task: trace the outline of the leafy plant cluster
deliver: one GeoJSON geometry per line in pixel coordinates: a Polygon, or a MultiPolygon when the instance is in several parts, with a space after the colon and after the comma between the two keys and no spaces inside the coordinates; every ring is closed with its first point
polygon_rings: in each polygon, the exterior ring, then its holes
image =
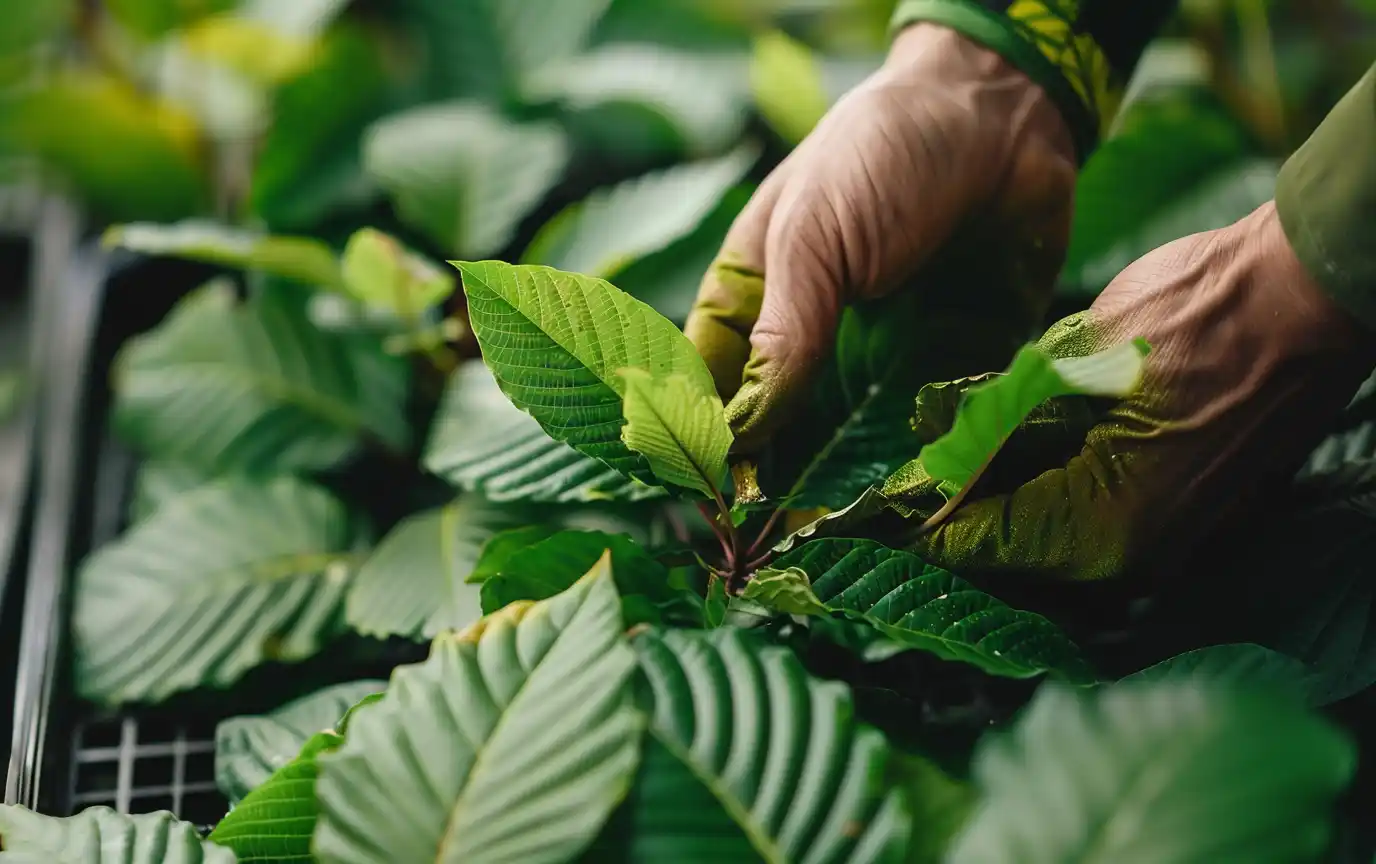
{"type": "MultiPolygon", "coordinates": [[[[809,410],[755,463],[732,462],[732,437],[705,366],[679,329],[698,280],[760,174],[806,133],[854,74],[780,33],[667,51],[658,31],[719,20],[682,4],[510,1],[332,5],[295,41],[261,41],[291,5],[162,6],[108,3],[115,30],[142,34],[92,79],[58,77],[37,97],[7,103],[27,144],[101,212],[150,220],[111,227],[107,245],[212,264],[221,274],[187,294],[158,327],[125,343],[115,364],[113,426],[143,457],[124,534],[88,557],[76,577],[72,636],[77,694],[102,706],[178,703],[211,691],[234,703],[277,670],[294,698],[219,726],[215,772],[231,808],[207,839],[171,814],[124,816],[99,807],[63,820],[0,808],[0,860],[154,861],[1094,861],[1317,861],[1334,840],[1334,803],[1354,777],[1355,746],[1312,706],[1358,700],[1376,679],[1366,562],[1374,531],[1370,387],[1263,518],[1218,543],[1168,608],[1196,617],[1143,626],[1156,663],[1110,664],[1099,646],[911,554],[858,535],[861,523],[893,511],[935,525],[992,474],[1016,473],[1030,445],[1076,438],[1101,406],[1133,392],[1146,346],[1129,342],[1092,357],[1053,361],[1029,345],[1015,355],[919,308],[913,292],[847,310],[809,410]],[[189,168],[186,194],[174,170],[142,199],[54,125],[45,106],[74,105],[98,128],[127,57],[177,49],[228,64],[250,34],[256,47],[295,45],[261,87],[248,172],[189,168]],[[231,202],[217,222],[204,219],[209,197],[231,202]],[[312,657],[331,671],[294,677],[312,657]]],[[[1165,84],[1140,91],[1083,177],[1061,304],[1079,309],[1121,264],[1165,240],[1234,220],[1269,196],[1275,165],[1219,100],[1164,59],[1165,84]]],[[[121,113],[141,136],[186,128],[203,144],[218,127],[203,118],[183,127],[121,113]]],[[[177,100],[140,78],[139,104],[177,100]]],[[[167,162],[165,148],[123,166],[167,162]]]]}

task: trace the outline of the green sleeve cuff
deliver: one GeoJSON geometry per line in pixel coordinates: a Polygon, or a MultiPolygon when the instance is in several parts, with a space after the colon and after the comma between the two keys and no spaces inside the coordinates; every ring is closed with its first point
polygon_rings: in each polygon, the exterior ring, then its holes
{"type": "Polygon", "coordinates": [[[983,45],[1017,67],[1043,88],[1059,107],[1071,131],[1080,165],[1084,163],[1098,142],[1099,132],[1098,123],[1083,97],[1078,94],[1062,68],[1052,61],[1047,51],[1028,38],[1012,19],[971,0],[901,0],[891,20],[890,31],[894,34],[911,24],[929,22],[948,27],[983,45]]]}
{"type": "Polygon", "coordinates": [[[1279,175],[1275,197],[1279,220],[1299,260],[1310,274],[1336,302],[1371,330],[1376,330],[1376,65],[1343,97],[1309,139],[1285,164],[1279,175]]]}

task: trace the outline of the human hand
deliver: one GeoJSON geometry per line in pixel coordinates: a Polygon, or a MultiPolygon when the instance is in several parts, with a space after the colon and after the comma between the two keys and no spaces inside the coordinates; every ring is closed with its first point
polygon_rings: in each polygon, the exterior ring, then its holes
{"type": "Polygon", "coordinates": [[[1210,529],[1259,496],[1269,483],[1286,483],[1376,363],[1376,342],[1325,294],[1298,263],[1271,202],[1230,227],[1177,240],[1143,257],[1117,276],[1088,311],[1056,323],[1039,344],[1055,357],[1081,356],[1141,336],[1151,344],[1141,389],[1090,430],[1078,455],[1010,492],[969,501],[928,534],[919,533],[916,518],[887,542],[909,548],[930,562],[976,578],[1029,577],[1070,580],[1098,580],[1139,573],[1150,576],[1172,569],[1210,529]]]}
{"type": "Polygon", "coordinates": [[[756,452],[806,398],[819,363],[830,354],[841,310],[850,302],[881,297],[908,283],[955,234],[978,233],[980,252],[1007,261],[1008,279],[1017,283],[1027,332],[1042,318],[1068,242],[1076,163],[1070,131],[1051,99],[1025,75],[996,54],[946,28],[924,22],[900,33],[883,68],[837,103],[807,139],[767,178],[733,225],[714,264],[703,281],[685,330],[705,359],[726,405],[739,453],[756,452]]]}

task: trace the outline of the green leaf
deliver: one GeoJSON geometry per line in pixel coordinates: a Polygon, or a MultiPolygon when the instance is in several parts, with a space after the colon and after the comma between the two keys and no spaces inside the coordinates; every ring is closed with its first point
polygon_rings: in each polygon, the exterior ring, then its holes
{"type": "Polygon", "coordinates": [[[378,190],[363,173],[358,141],[377,116],[388,84],[380,50],[364,31],[346,26],[335,26],[319,40],[311,67],[277,87],[273,95],[273,121],[268,127],[257,156],[251,182],[250,201],[253,212],[276,230],[312,230],[323,219],[353,204],[371,201],[378,190]]]}
{"type": "Polygon", "coordinates": [[[425,468],[460,489],[481,494],[495,502],[529,501],[558,503],[639,500],[663,496],[664,490],[631,479],[597,459],[573,449],[569,445],[550,437],[534,417],[512,404],[503,393],[489,369],[480,360],[465,364],[450,377],[422,462],[425,468]]]}
{"type": "Polygon", "coordinates": [[[398,452],[406,448],[411,433],[405,411],[410,372],[404,362],[384,355],[377,340],[357,334],[324,333],[309,322],[303,310],[277,292],[261,292],[248,302],[239,304],[229,283],[216,280],[185,297],[157,329],[127,341],[117,358],[114,374],[116,424],[127,439],[152,457],[196,465],[212,472],[249,471],[262,474],[329,468],[350,456],[364,439],[373,439],[398,452]]]}
{"type": "Polygon", "coordinates": [[[410,250],[388,235],[371,228],[364,228],[352,235],[346,246],[343,257],[343,284],[349,294],[369,305],[397,312],[405,318],[415,318],[424,311],[448,298],[456,288],[452,274],[440,270],[431,262],[410,250]]]}
{"type": "Polygon", "coordinates": [[[569,861],[590,842],[625,795],[637,767],[643,718],[635,706],[631,684],[636,658],[626,639],[608,556],[565,593],[536,604],[515,604],[459,634],[437,638],[427,663],[397,669],[383,698],[352,718],[343,747],[319,758],[321,773],[316,789],[322,812],[312,848],[321,864],[414,861],[508,861],[539,864],[569,861]]]}
{"type": "MultiPolygon", "coordinates": [[[[671,49],[660,43],[618,41],[547,66],[531,78],[526,89],[529,99],[557,102],[568,112],[588,114],[607,136],[598,142],[608,147],[624,146],[626,121],[607,124],[607,119],[629,117],[666,123],[675,139],[673,149],[695,155],[720,153],[739,139],[747,121],[750,103],[748,57],[730,51],[692,52],[671,49]]],[[[633,129],[654,123],[633,124],[633,129]]]]}
{"type": "Polygon", "coordinates": [[[314,655],[339,629],[344,594],[353,578],[359,535],[343,505],[321,488],[290,477],[261,482],[235,478],[218,481],[181,497],[175,507],[163,508],[84,560],[77,575],[73,619],[77,691],[85,698],[107,703],[158,700],[196,686],[226,687],[264,661],[298,661],[314,655]]]}
{"type": "Polygon", "coordinates": [[[813,591],[806,572],[795,567],[784,570],[769,569],[758,572],[750,581],[741,595],[742,599],[756,602],[768,608],[784,614],[795,615],[817,615],[830,613],[832,609],[821,602],[813,591]]]}
{"type": "MultiPolygon", "coordinates": [[[[949,432],[923,448],[917,460],[928,477],[937,481],[942,492],[950,499],[976,479],[1007,439],[1036,407],[1052,398],[1065,395],[1089,395],[1121,398],[1131,394],[1140,382],[1142,365],[1149,348],[1143,340],[1134,340],[1085,357],[1054,359],[1033,344],[1020,349],[1006,373],[967,390],[949,432]]],[[[892,479],[883,490],[886,495],[896,491],[892,479]]]]}
{"type": "Polygon", "coordinates": [[[1077,683],[1092,681],[1094,676],[1077,649],[1056,625],[1037,614],[1011,608],[943,569],[927,564],[914,554],[890,549],[870,540],[824,539],[811,541],[778,558],[767,572],[771,587],[755,589],[757,598],[763,592],[792,599],[803,595],[797,580],[806,578],[815,599],[826,609],[864,620],[895,641],[945,659],[967,663],[993,675],[1026,679],[1049,671],[1077,683]]]}
{"type": "MultiPolygon", "coordinates": [[[[626,536],[597,532],[563,531],[543,539],[508,557],[482,585],[481,594],[483,614],[490,614],[514,602],[544,600],[568,589],[604,555],[611,555],[611,565],[618,591],[624,600],[636,595],[657,603],[672,602],[676,593],[670,588],[668,570],[626,536]]],[[[628,627],[644,620],[623,613],[628,627]]],[[[658,614],[649,619],[657,624],[658,614]]],[[[654,606],[645,611],[654,612],[654,606]]]]}
{"type": "Polygon", "coordinates": [[[311,842],[320,812],[314,790],[319,773],[317,759],[320,754],[337,749],[345,740],[338,733],[327,730],[311,735],[301,748],[299,754],[245,796],[243,800],[227,814],[209,835],[208,840],[233,851],[240,862],[264,862],[268,864],[287,864],[298,861],[311,861],[311,842]]]}
{"type": "Polygon", "coordinates": [[[1333,726],[1291,701],[1254,697],[1196,682],[1133,683],[1077,693],[1060,687],[1043,688],[1011,732],[983,741],[973,768],[983,799],[948,855],[949,864],[1059,864],[1066,861],[1171,864],[1205,861],[1290,862],[1319,860],[1331,834],[1331,807],[1354,773],[1355,749],[1333,726]]]}
{"type": "Polygon", "coordinates": [[[150,39],[209,15],[230,10],[235,6],[234,0],[108,0],[105,4],[111,14],[120,24],[141,36],[150,39]]]}
{"type": "Polygon", "coordinates": [[[365,171],[390,193],[401,220],[423,233],[445,253],[474,259],[499,252],[512,241],[517,227],[562,176],[570,154],[562,130],[552,122],[511,123],[484,106],[459,102],[422,106],[383,119],[369,129],[363,145],[365,171]]]}
{"type": "Polygon", "coordinates": [[[797,145],[808,135],[829,109],[830,100],[820,66],[807,46],[778,31],[771,31],[756,40],[751,69],[751,80],[756,105],[770,127],[788,144],[797,145]]]}
{"type": "MultiPolygon", "coordinates": [[[[542,523],[502,531],[492,536],[483,546],[478,560],[466,581],[481,584],[500,574],[509,561],[527,548],[536,544],[559,532],[558,525],[542,523]]],[[[524,598],[533,600],[543,598],[524,598]]],[[[587,566],[581,572],[586,572],[587,566]]]]}
{"type": "Polygon", "coordinates": [[[630,795],[585,861],[709,862],[713,861],[816,862],[902,861],[910,830],[904,789],[885,786],[884,777],[894,759],[880,732],[856,722],[846,686],[811,678],[790,650],[761,644],[742,631],[725,627],[708,633],[689,631],[647,632],[633,640],[653,701],[653,715],[640,771],[630,795]]]}
{"type": "Polygon", "coordinates": [[[215,478],[203,469],[186,463],[153,460],[141,462],[136,473],[128,517],[131,522],[141,522],[169,502],[213,482],[215,478]]]}
{"type": "Polygon", "coordinates": [[[286,704],[267,715],[234,717],[220,722],[216,729],[215,773],[218,788],[233,803],[243,798],[294,759],[313,734],[323,729],[337,729],[340,721],[348,711],[362,699],[385,690],[386,682],[378,680],[360,680],[331,686],[286,704]]]}
{"type": "Polygon", "coordinates": [[[674,326],[648,306],[603,281],[536,266],[515,266],[492,261],[460,264],[472,325],[485,359],[503,392],[516,406],[535,417],[547,434],[643,483],[659,485],[647,459],[624,445],[620,434],[626,420],[621,403],[626,380],[616,373],[627,368],[641,369],[658,378],[681,374],[690,392],[716,392],[707,368],[691,342],[674,326]]]}
{"type": "Polygon", "coordinates": [[[741,147],[722,157],[678,166],[606,187],[560,213],[536,236],[524,259],[527,263],[548,265],[560,270],[611,279],[627,266],[688,236],[709,217],[724,197],[742,178],[758,156],[758,147],[741,147]]]}
{"type": "Polygon", "coordinates": [[[129,816],[105,807],[90,808],[74,816],[59,818],[42,815],[16,805],[0,805],[0,859],[9,864],[164,864],[173,860],[179,864],[236,864],[232,851],[202,840],[195,827],[166,812],[129,816]]]}
{"type": "Polygon", "coordinates": [[[434,58],[431,74],[437,78],[436,87],[442,94],[480,99],[494,103],[523,95],[526,82],[541,69],[569,58],[581,51],[611,0],[469,0],[460,4],[444,0],[406,0],[434,58]]]}
{"type": "Polygon", "coordinates": [[[112,227],[104,233],[103,244],[108,247],[121,247],[152,256],[170,256],[247,270],[256,270],[319,287],[333,289],[341,286],[340,263],[332,250],[323,242],[307,237],[270,236],[200,220],[190,220],[168,225],[137,223],[112,227]]]}
{"type": "Polygon", "coordinates": [[[92,73],[63,73],[38,86],[24,91],[0,110],[0,137],[36,158],[71,186],[78,198],[112,221],[140,220],[172,221],[201,211],[208,197],[201,131],[192,117],[171,104],[144,96],[126,83],[92,73]],[[81,117],[82,134],[72,135],[72,121],[81,117]]]}
{"type": "MultiPolygon", "coordinates": [[[[1203,87],[1177,87],[1130,105],[1119,118],[1117,130],[1097,148],[1092,164],[1087,164],[1077,180],[1071,242],[1067,253],[1063,281],[1084,282],[1088,288],[1103,279],[1105,267],[1094,262],[1121,259],[1129,247],[1149,240],[1152,221],[1193,193],[1221,172],[1235,167],[1258,151],[1247,130],[1215,96],[1203,87]]],[[[1207,199],[1199,196],[1193,200],[1206,205],[1207,199]]]]}
{"type": "Polygon", "coordinates": [[[429,638],[442,631],[465,627],[481,617],[479,586],[469,580],[485,544],[498,532],[527,525],[534,517],[525,509],[496,505],[475,495],[465,495],[445,506],[409,516],[389,532],[361,568],[346,601],[347,624],[362,634],[377,637],[429,638]]]}
{"type": "Polygon", "coordinates": [[[627,368],[617,372],[624,380],[624,412],[626,423],[622,430],[622,441],[630,449],[643,455],[657,478],[662,482],[695,490],[710,498],[721,494],[727,487],[729,472],[726,457],[733,439],[720,398],[714,390],[702,390],[694,380],[680,373],[657,379],[643,369],[627,368]]]}
{"type": "Polygon", "coordinates": [[[728,607],[728,598],[724,579],[713,577],[709,582],[703,609],[703,626],[707,629],[714,629],[722,626],[725,620],[728,607]]]}
{"type": "Polygon", "coordinates": [[[1255,644],[1243,643],[1217,645],[1192,650],[1165,660],[1125,677],[1123,681],[1169,681],[1194,679],[1210,684],[1247,687],[1251,689],[1270,688],[1289,695],[1307,696],[1309,674],[1303,663],[1294,658],[1255,644]]]}

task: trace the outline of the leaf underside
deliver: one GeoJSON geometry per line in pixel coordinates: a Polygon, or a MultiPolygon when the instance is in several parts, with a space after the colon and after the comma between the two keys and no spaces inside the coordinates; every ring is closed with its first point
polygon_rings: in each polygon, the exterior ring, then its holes
{"type": "Polygon", "coordinates": [[[725,418],[722,403],[715,391],[696,390],[686,376],[674,374],[658,380],[639,368],[619,371],[625,386],[623,409],[627,422],[622,431],[622,440],[631,449],[645,456],[655,476],[664,483],[692,489],[710,498],[721,493],[727,486],[728,477],[727,456],[733,437],[725,418]]]}
{"type": "Polygon", "coordinates": [[[92,807],[74,816],[62,818],[41,815],[20,806],[0,805],[0,835],[3,839],[3,851],[0,856],[8,864],[160,864],[173,861],[179,864],[235,864],[235,856],[230,850],[202,840],[194,825],[178,820],[169,812],[125,816],[108,807],[92,807]]]}

